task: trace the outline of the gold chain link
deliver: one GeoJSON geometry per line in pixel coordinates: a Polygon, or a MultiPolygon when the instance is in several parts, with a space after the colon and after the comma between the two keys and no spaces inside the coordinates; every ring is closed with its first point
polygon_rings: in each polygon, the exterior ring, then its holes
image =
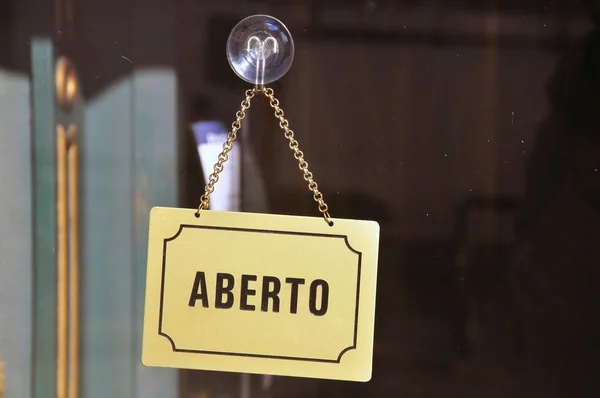
{"type": "Polygon", "coordinates": [[[232,124],[232,129],[228,135],[226,141],[223,145],[223,151],[219,154],[217,163],[213,166],[213,173],[210,174],[209,179],[205,188],[205,192],[201,198],[200,203],[195,215],[199,218],[200,211],[209,209],[210,201],[210,196],[214,190],[215,185],[219,179],[219,175],[223,170],[223,165],[228,159],[228,153],[231,151],[233,143],[237,137],[237,133],[241,127],[241,121],[246,117],[246,112],[250,107],[250,102],[256,93],[256,89],[247,90],[245,94],[246,96],[241,105],[241,109],[236,114],[236,119],[232,124]]]}
{"type": "Polygon", "coordinates": [[[270,105],[274,110],[274,115],[279,121],[279,126],[284,132],[285,137],[289,140],[289,147],[294,153],[294,157],[299,161],[299,168],[303,173],[304,180],[308,183],[308,188],[313,194],[314,200],[318,203],[319,211],[322,213],[325,220],[329,225],[333,225],[328,210],[328,206],[325,202],[323,195],[318,189],[318,185],[314,179],[313,174],[309,171],[307,162],[305,161],[303,152],[299,148],[298,142],[294,137],[294,132],[290,129],[288,120],[284,118],[284,113],[279,104],[279,100],[275,98],[273,89],[263,87],[261,90],[270,101],[270,105]]]}
{"type": "Polygon", "coordinates": [[[297,141],[294,136],[294,132],[289,127],[289,122],[284,117],[284,113],[279,105],[279,101],[275,96],[273,89],[260,86],[246,91],[246,97],[241,104],[241,110],[237,112],[236,119],[233,123],[231,132],[228,134],[227,139],[223,146],[223,150],[219,156],[207,183],[204,194],[200,200],[200,204],[195,214],[198,218],[200,215],[200,211],[208,209],[210,202],[210,196],[214,190],[214,187],[223,169],[223,165],[228,159],[228,155],[236,138],[242,122],[246,115],[246,111],[250,108],[250,102],[257,92],[264,94],[269,100],[271,106],[274,110],[274,115],[279,121],[279,126],[284,132],[285,137],[288,139],[290,149],[294,152],[294,156],[299,163],[299,168],[303,173],[304,180],[308,183],[308,188],[313,194],[314,200],[318,203],[318,207],[326,222],[331,226],[333,225],[328,209],[322,193],[318,190],[318,185],[314,179],[312,172],[309,171],[307,163],[297,141]]]}

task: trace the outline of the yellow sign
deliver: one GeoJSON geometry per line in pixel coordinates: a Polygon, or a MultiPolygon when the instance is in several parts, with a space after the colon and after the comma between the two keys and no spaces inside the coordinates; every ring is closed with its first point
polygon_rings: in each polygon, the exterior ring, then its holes
{"type": "Polygon", "coordinates": [[[197,219],[194,210],[165,208],[155,208],[151,210],[142,361],[146,366],[155,366],[362,381],[371,379],[379,228],[377,222],[335,219],[332,227],[319,218],[211,211],[202,211],[197,219]]]}

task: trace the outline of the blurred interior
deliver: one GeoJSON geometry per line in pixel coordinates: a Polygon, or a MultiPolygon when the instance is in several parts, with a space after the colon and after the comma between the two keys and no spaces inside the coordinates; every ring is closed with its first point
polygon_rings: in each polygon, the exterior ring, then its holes
{"type": "MultiPolygon", "coordinates": [[[[562,124],[551,124],[580,82],[565,78],[554,86],[548,83],[577,56],[582,38],[594,29],[594,2],[547,0],[494,0],[445,2],[437,0],[219,0],[1,0],[0,5],[0,234],[0,362],[4,364],[5,398],[56,397],[56,326],[55,241],[61,189],[53,143],[56,123],[77,124],[77,170],[78,236],[67,245],[79,248],[80,351],[76,389],[81,397],[197,398],[304,397],[600,397],[592,346],[597,344],[597,253],[599,217],[598,130],[593,118],[578,114],[579,130],[596,131],[592,138],[560,132],[562,124]],[[247,85],[232,72],[224,53],[229,30],[242,18],[260,12],[284,20],[296,42],[296,57],[290,72],[273,86],[335,218],[375,219],[382,225],[373,379],[366,384],[208,372],[147,369],[140,362],[141,331],[148,213],[153,205],[196,207],[205,184],[190,124],[201,119],[232,123],[247,85]],[[78,96],[68,111],[54,94],[55,61],[67,56],[76,69],[78,96]],[[505,333],[502,328],[522,318],[533,332],[511,345],[527,359],[502,358],[505,333]],[[550,313],[534,324],[535,315],[514,313],[514,308],[546,309],[550,313]],[[511,295],[524,268],[528,269],[525,296],[511,295]],[[575,325],[560,336],[551,334],[565,325],[575,325]],[[550,157],[558,163],[541,172],[550,157]],[[572,301],[582,312],[581,318],[569,305],[572,301]],[[571,344],[585,348],[558,350],[571,344]],[[546,255],[527,257],[548,248],[546,255]]],[[[317,216],[316,207],[265,99],[257,98],[250,112],[242,147],[256,159],[256,170],[242,168],[242,210],[317,216]]]]}

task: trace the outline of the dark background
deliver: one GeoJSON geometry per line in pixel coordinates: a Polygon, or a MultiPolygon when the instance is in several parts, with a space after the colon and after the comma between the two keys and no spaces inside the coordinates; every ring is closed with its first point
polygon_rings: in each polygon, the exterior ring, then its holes
{"type": "MultiPolygon", "coordinates": [[[[205,116],[231,123],[247,86],[229,69],[224,50],[229,31],[243,17],[260,12],[272,15],[286,22],[296,42],[296,57],[290,73],[273,85],[334,217],[376,219],[382,227],[373,381],[363,384],[277,378],[270,391],[256,391],[257,396],[347,397],[351,396],[460,397],[598,397],[598,274],[600,155],[598,147],[598,45],[584,39],[593,28],[593,2],[567,1],[399,1],[386,0],[318,1],[82,0],[73,2],[73,21],[63,30],[56,29],[52,2],[38,0],[0,1],[0,64],[9,69],[29,74],[29,37],[49,34],[78,65],[84,97],[90,101],[132,71],[161,65],[177,71],[183,126],[205,116]]],[[[258,98],[251,111],[251,144],[258,158],[272,213],[316,215],[316,208],[266,102],[258,98]]],[[[202,189],[201,173],[189,130],[181,128],[181,205],[195,207],[202,189]]],[[[202,390],[225,394],[239,380],[232,375],[197,372],[181,372],[182,397],[196,396],[202,390]]]]}

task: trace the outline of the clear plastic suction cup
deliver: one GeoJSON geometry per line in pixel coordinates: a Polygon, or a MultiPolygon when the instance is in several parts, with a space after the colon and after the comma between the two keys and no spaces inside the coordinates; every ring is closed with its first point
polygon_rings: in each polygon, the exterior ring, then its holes
{"type": "Polygon", "coordinates": [[[294,56],[294,44],[291,34],[283,23],[275,18],[267,15],[255,15],[246,18],[239,22],[231,32],[227,42],[227,58],[234,72],[242,79],[250,83],[261,85],[267,84],[277,80],[287,73],[292,64],[294,56]]]}

